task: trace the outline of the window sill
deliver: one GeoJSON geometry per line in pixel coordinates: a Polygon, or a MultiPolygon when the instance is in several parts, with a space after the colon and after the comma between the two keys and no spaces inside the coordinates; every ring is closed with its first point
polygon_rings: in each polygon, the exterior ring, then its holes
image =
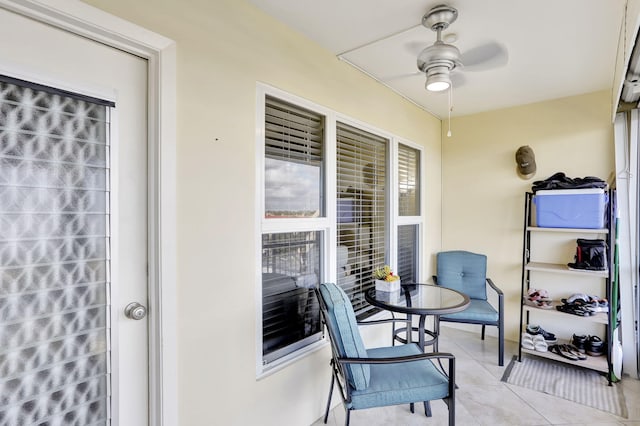
{"type": "Polygon", "coordinates": [[[269,376],[304,358],[328,346],[330,342],[326,336],[323,339],[302,348],[274,362],[267,366],[258,366],[258,371],[256,376],[256,380],[260,380],[269,376]]]}

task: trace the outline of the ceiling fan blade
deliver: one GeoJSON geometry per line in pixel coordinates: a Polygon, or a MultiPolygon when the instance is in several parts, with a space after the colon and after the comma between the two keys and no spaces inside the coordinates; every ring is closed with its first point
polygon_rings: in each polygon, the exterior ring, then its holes
{"type": "Polygon", "coordinates": [[[482,71],[502,67],[508,63],[508,51],[502,44],[495,42],[492,42],[476,47],[465,52],[460,56],[464,71],[482,71]]]}

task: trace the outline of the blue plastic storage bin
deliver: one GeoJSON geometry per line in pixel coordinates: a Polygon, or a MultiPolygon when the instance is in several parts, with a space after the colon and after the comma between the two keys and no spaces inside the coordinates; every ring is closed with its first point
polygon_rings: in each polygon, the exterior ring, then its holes
{"type": "Polygon", "coordinates": [[[538,227],[600,229],[605,227],[606,208],[608,201],[608,195],[604,189],[592,188],[594,189],[546,190],[537,191],[534,197],[534,201],[536,208],[536,222],[538,227]]]}

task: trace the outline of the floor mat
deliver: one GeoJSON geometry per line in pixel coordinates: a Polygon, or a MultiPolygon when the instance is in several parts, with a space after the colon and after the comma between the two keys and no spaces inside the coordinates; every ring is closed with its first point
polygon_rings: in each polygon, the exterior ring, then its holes
{"type": "Polygon", "coordinates": [[[502,381],[511,384],[541,392],[614,414],[624,418],[628,418],[622,387],[618,385],[608,386],[608,382],[605,376],[595,371],[564,364],[549,360],[523,356],[520,363],[515,355],[503,376],[502,381]]]}

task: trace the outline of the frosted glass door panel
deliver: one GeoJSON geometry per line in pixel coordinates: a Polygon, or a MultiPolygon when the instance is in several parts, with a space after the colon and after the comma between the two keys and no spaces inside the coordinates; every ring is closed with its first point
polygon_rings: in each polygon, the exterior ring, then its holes
{"type": "Polygon", "coordinates": [[[108,424],[110,415],[109,280],[109,183],[108,106],[65,95],[0,81],[0,426],[41,424],[52,425],[83,425],[108,424]]]}

